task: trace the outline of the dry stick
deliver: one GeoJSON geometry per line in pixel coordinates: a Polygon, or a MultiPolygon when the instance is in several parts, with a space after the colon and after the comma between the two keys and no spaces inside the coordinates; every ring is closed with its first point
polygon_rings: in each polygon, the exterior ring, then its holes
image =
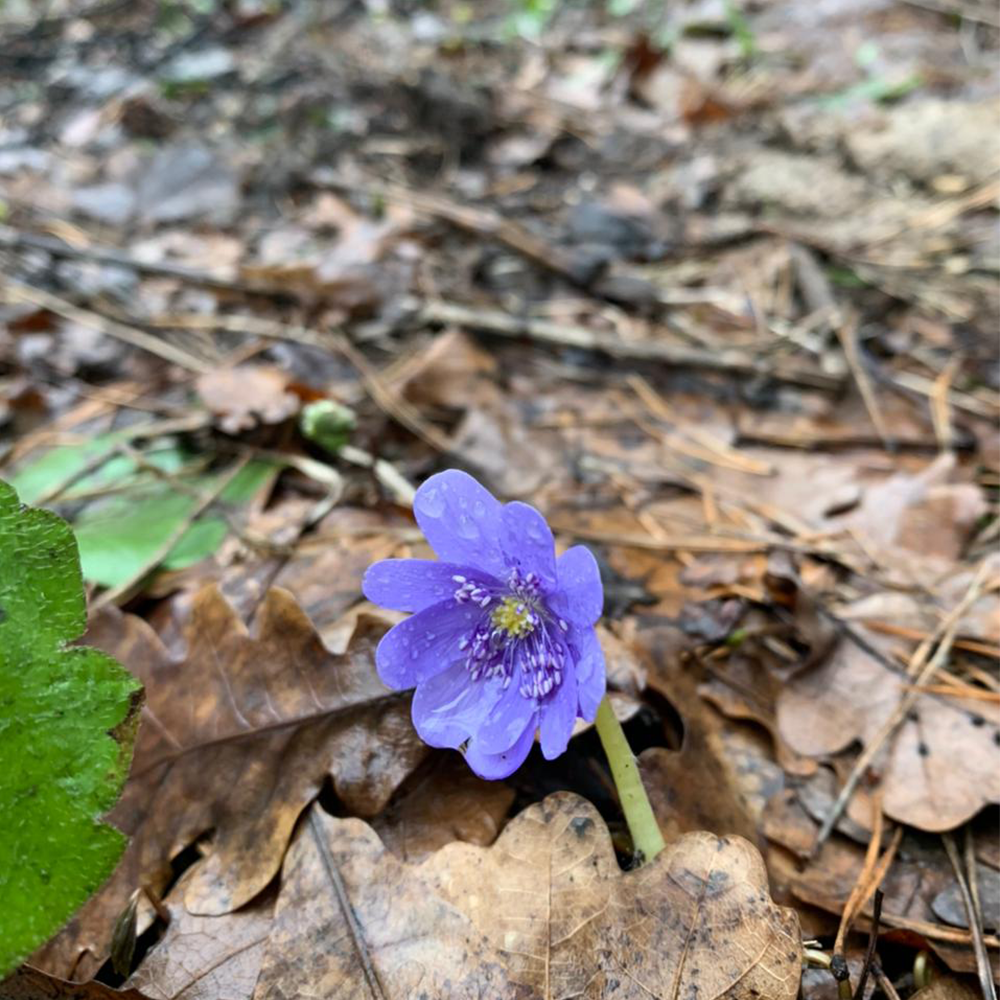
{"type": "Polygon", "coordinates": [[[873,801],[873,811],[877,811],[879,818],[874,825],[863,868],[844,907],[841,921],[833,949],[835,953],[843,954],[846,938],[854,921],[863,910],[872,894],[884,880],[893,861],[903,834],[903,827],[897,827],[889,844],[882,856],[878,858],[883,823],[881,817],[881,797],[877,801],[873,801]]]}
{"type": "MultiPolygon", "coordinates": [[[[928,939],[967,946],[971,946],[973,942],[973,936],[969,931],[930,922],[918,920],[895,914],[882,913],[882,922],[889,926],[911,931],[928,939]]],[[[983,942],[989,948],[1000,948],[1000,937],[993,935],[983,935],[983,942]]],[[[867,911],[861,915],[869,919],[871,918],[867,911]]]]}
{"type": "MultiPolygon", "coordinates": [[[[820,828],[811,855],[814,858],[829,836],[868,767],[905,720],[910,709],[920,696],[920,692],[912,689],[904,694],[896,709],[858,757],[846,782],[820,828]]],[[[955,639],[960,619],[982,594],[984,577],[989,563],[983,560],[965,596],[947,617],[940,627],[940,641],[934,655],[916,678],[915,686],[927,685],[935,673],[942,667],[950,652],[955,639]]],[[[914,663],[922,663],[933,644],[929,639],[914,653],[914,663]]]]}
{"type": "Polygon", "coordinates": [[[157,326],[173,326],[194,329],[212,328],[227,332],[288,341],[337,352],[356,368],[369,395],[380,409],[433,448],[448,455],[453,448],[443,434],[424,420],[418,410],[389,388],[363,355],[341,334],[253,317],[233,316],[218,317],[194,315],[169,317],[156,322],[157,326]]]}
{"type": "Polygon", "coordinates": [[[254,291],[248,284],[220,275],[216,275],[174,264],[159,262],[146,262],[118,249],[92,246],[79,247],[68,244],[61,240],[47,235],[20,231],[8,226],[0,226],[0,247],[13,250],[41,250],[56,257],[91,261],[123,267],[153,276],[173,278],[189,284],[229,291],[254,291]]]}
{"type": "MultiPolygon", "coordinates": [[[[941,833],[941,838],[955,874],[972,937],[973,948],[976,960],[976,965],[984,1000],[996,1000],[996,994],[992,976],[990,961],[986,949],[983,934],[981,909],[978,905],[978,885],[974,898],[962,866],[957,846],[951,832],[941,833]]],[[[968,860],[970,837],[966,846],[966,860],[968,860]]],[[[975,864],[973,851],[973,875],[975,864]]]]}
{"type": "Polygon", "coordinates": [[[15,299],[43,308],[72,321],[91,328],[193,371],[203,373],[213,370],[211,366],[178,347],[143,331],[79,307],[60,297],[48,292],[3,276],[1,280],[8,294],[15,299]]]}
{"type": "Polygon", "coordinates": [[[836,333],[841,344],[849,367],[865,406],[867,412],[884,447],[888,450],[892,447],[891,438],[869,376],[860,353],[857,334],[857,321],[853,318],[838,325],[836,333]]]}
{"type": "MultiPolygon", "coordinates": [[[[407,206],[419,214],[444,221],[472,235],[494,239],[538,266],[562,278],[575,286],[588,290],[593,274],[586,274],[563,249],[549,243],[521,224],[504,216],[490,208],[466,205],[452,201],[440,195],[413,191],[401,185],[367,179],[362,183],[366,192],[407,206]]],[[[315,177],[322,185],[347,194],[356,192],[359,184],[325,171],[322,176],[315,177]]]]}
{"type": "Polygon", "coordinates": [[[839,391],[843,380],[818,372],[780,367],[770,367],[739,354],[718,354],[652,341],[626,341],[587,328],[516,316],[499,311],[477,309],[442,301],[425,301],[411,297],[404,300],[404,305],[415,310],[417,320],[426,323],[451,324],[511,338],[524,338],[552,346],[602,352],[623,360],[660,362],[676,368],[687,368],[721,372],[729,375],[770,377],[780,382],[828,391],[839,391]]]}
{"type": "Polygon", "coordinates": [[[343,878],[333,858],[322,827],[316,815],[318,803],[309,810],[309,827],[322,861],[324,869],[333,887],[346,922],[368,986],[375,1000],[388,1000],[373,965],[363,932],[347,893],[343,878]]]}
{"type": "Polygon", "coordinates": [[[934,380],[932,393],[930,397],[932,424],[942,452],[953,451],[955,438],[949,398],[951,386],[962,360],[960,355],[956,354],[946,364],[938,377],[934,380]]]}
{"type": "Polygon", "coordinates": [[[872,964],[872,973],[875,977],[880,988],[888,1000],[901,1000],[897,991],[882,969],[877,961],[872,964]]]}
{"type": "Polygon", "coordinates": [[[882,903],[885,894],[879,889],[875,889],[872,924],[865,957],[858,984],[853,996],[853,1000],[863,1000],[865,988],[874,957],[880,922],[882,903]]]}
{"type": "Polygon", "coordinates": [[[117,586],[104,592],[91,603],[92,610],[130,598],[149,574],[153,572],[170,553],[197,518],[214,503],[229,484],[248,462],[249,458],[245,457],[236,461],[226,474],[220,477],[210,490],[203,494],[199,502],[182,520],[153,554],[130,578],[117,586]]]}

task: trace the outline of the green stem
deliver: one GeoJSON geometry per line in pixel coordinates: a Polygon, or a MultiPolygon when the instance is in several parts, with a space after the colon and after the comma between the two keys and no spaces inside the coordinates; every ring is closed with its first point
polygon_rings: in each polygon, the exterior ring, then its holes
{"type": "Polygon", "coordinates": [[[607,757],[636,853],[642,863],[649,862],[664,848],[665,844],[641,780],[635,758],[606,695],[599,706],[596,718],[596,728],[607,757]]]}

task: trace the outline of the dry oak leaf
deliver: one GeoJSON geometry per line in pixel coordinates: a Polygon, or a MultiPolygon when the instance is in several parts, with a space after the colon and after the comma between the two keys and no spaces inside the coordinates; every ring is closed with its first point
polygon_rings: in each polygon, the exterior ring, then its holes
{"type": "Polygon", "coordinates": [[[276,588],[266,593],[252,634],[213,584],[200,590],[187,605],[182,625],[183,651],[172,656],[144,620],[114,612],[95,620],[87,641],[118,656],[147,687],[147,699],[129,783],[109,820],[133,838],[112,880],[34,960],[49,972],[87,979],[106,957],[111,927],[132,891],[141,884],[161,893],[170,877],[169,862],[182,850],[214,830],[211,853],[186,886],[184,903],[192,913],[222,914],[254,898],[275,876],[298,816],[329,776],[339,797],[352,812],[369,817],[380,812],[396,788],[428,753],[411,727],[408,698],[385,688],[374,671],[374,650],[386,623],[362,616],[345,654],[331,655],[291,594],[276,588]]]}
{"type": "Polygon", "coordinates": [[[490,849],[454,842],[418,866],[417,874],[443,898],[464,913],[502,955],[511,980],[531,996],[551,1000],[644,1000],[681,997],[776,1000],[796,998],[800,979],[801,941],[797,914],[771,902],[763,859],[753,846],[739,837],[719,837],[703,832],[686,834],[641,868],[625,873],[619,869],[606,826],[594,806],[574,794],[557,793],[517,815],[490,849]]]}
{"type": "Polygon", "coordinates": [[[253,996],[254,1000],[286,1000],[293,997],[335,997],[339,1000],[500,1000],[528,1000],[530,994],[513,986],[506,973],[507,962],[469,918],[436,894],[417,868],[397,860],[367,824],[357,819],[335,819],[315,805],[299,828],[285,859],[275,917],[253,996]]]}
{"type": "Polygon", "coordinates": [[[74,983],[50,975],[28,966],[24,966],[0,983],[0,1000],[154,1000],[134,989],[118,990],[98,982],[74,983]]]}
{"type": "Polygon", "coordinates": [[[515,796],[515,790],[501,781],[488,781],[478,777],[458,754],[435,755],[407,781],[382,813],[370,822],[385,845],[403,861],[416,863],[452,841],[459,840],[484,846],[491,844],[496,838],[515,796]]]}
{"type": "Polygon", "coordinates": [[[302,401],[288,387],[290,380],[288,375],[277,367],[261,365],[244,365],[239,367],[214,370],[201,375],[196,382],[198,392],[205,406],[218,417],[219,426],[227,433],[234,435],[253,428],[259,423],[272,424],[280,423],[298,412],[302,401]]]}
{"type": "Polygon", "coordinates": [[[234,912],[216,916],[190,914],[182,903],[186,884],[197,874],[197,865],[187,871],[166,901],[170,914],[170,922],[162,938],[129,980],[127,985],[138,989],[150,1000],[249,1000],[256,985],[267,939],[272,925],[276,893],[272,886],[249,904],[234,912]]]}
{"type": "MultiPolygon", "coordinates": [[[[878,765],[884,792],[883,807],[887,817],[931,832],[954,829],[975,815],[983,806],[1000,801],[1000,769],[996,766],[1000,729],[1000,710],[994,705],[923,693],[882,753],[878,765]]],[[[867,745],[890,717],[914,681],[892,663],[892,640],[856,624],[854,630],[870,649],[883,653],[879,659],[853,641],[842,639],[830,657],[818,667],[789,679],[777,700],[777,721],[780,734],[793,751],[807,756],[828,757],[843,751],[855,740],[867,745]]]]}

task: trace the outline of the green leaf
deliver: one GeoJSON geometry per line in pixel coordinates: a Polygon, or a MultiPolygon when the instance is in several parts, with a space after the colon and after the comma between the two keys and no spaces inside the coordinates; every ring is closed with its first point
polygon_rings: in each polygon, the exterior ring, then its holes
{"type": "Polygon", "coordinates": [[[87,620],[78,551],[68,524],[50,512],[22,507],[13,488],[0,481],[0,817],[0,979],[55,933],[111,874],[125,847],[125,836],[99,819],[116,803],[128,771],[141,700],[141,685],[109,656],[87,647],[66,647],[83,633],[87,620]]]}

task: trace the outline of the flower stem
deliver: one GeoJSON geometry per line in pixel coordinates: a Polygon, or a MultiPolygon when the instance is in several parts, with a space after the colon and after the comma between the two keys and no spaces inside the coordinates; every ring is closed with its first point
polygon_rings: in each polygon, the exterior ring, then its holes
{"type": "Polygon", "coordinates": [[[607,696],[600,703],[596,717],[596,728],[609,763],[632,840],[636,854],[642,863],[649,862],[664,848],[665,844],[640,777],[636,760],[607,696]]]}

